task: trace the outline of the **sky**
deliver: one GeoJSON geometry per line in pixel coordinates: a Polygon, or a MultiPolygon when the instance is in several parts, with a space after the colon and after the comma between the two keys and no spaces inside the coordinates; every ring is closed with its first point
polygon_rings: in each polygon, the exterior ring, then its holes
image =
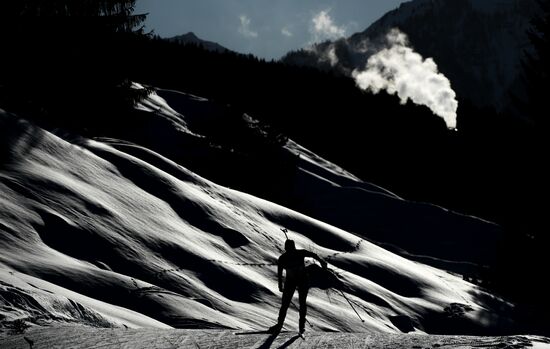
{"type": "Polygon", "coordinates": [[[242,53],[251,53],[259,57],[269,59],[278,59],[288,51],[305,47],[314,42],[346,36],[362,31],[388,11],[397,7],[405,0],[231,0],[137,0],[136,13],[148,13],[146,28],[163,37],[170,37],[193,32],[201,39],[216,42],[229,49],[242,53]]]}

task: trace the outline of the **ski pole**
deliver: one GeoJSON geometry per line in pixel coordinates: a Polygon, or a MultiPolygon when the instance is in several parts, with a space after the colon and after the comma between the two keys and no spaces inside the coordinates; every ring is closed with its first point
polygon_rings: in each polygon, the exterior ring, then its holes
{"type": "Polygon", "coordinates": [[[342,295],[346,300],[350,306],[359,318],[363,324],[365,321],[365,320],[361,318],[361,317],[347,297],[341,289],[340,291],[342,295]]]}
{"type": "MultiPolygon", "coordinates": [[[[361,318],[360,314],[357,312],[355,308],[342,290],[341,289],[339,290],[341,294],[346,300],[350,306],[359,318],[363,324],[365,321],[365,320],[361,318]]],[[[335,273],[331,270],[327,268],[327,270],[335,276],[336,280],[338,280],[342,286],[346,286],[345,285],[340,279],[336,273],[335,273]]]]}

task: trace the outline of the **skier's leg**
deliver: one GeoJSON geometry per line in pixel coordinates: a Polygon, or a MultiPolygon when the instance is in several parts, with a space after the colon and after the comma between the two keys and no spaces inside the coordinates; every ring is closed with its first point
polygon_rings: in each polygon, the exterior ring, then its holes
{"type": "Polygon", "coordinates": [[[296,288],[296,283],[286,281],[284,287],[281,306],[278,319],[278,325],[282,328],[284,321],[285,320],[288,308],[289,307],[292,300],[293,295],[296,288]]]}
{"type": "Polygon", "coordinates": [[[299,318],[299,328],[300,332],[304,332],[305,328],[306,317],[307,311],[307,297],[309,289],[309,284],[308,286],[307,282],[303,282],[298,286],[299,298],[299,308],[300,306],[299,313],[300,317],[299,318]]]}

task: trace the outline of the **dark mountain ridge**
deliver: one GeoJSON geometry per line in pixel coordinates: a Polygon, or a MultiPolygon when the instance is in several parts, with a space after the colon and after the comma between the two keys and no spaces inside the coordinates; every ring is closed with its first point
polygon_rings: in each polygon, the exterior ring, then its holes
{"type": "Polygon", "coordinates": [[[193,44],[201,46],[210,51],[216,52],[220,52],[231,51],[217,43],[201,39],[192,32],[189,32],[185,34],[167,38],[168,41],[174,42],[182,44],[193,44]]]}
{"type": "Polygon", "coordinates": [[[463,1],[443,0],[416,0],[403,3],[396,9],[387,13],[361,33],[355,33],[346,39],[318,44],[311,49],[289,53],[283,58],[283,62],[319,66],[327,69],[331,68],[330,61],[326,59],[326,54],[333,49],[339,63],[334,67],[348,76],[355,69],[363,69],[368,59],[380,46],[386,34],[393,28],[398,28],[408,36],[411,46],[425,58],[432,57],[438,65],[439,70],[451,80],[451,84],[459,97],[468,99],[478,106],[490,106],[502,111],[510,108],[510,94],[524,96],[524,87],[521,83],[521,63],[525,50],[531,50],[532,46],[527,35],[532,20],[539,10],[536,0],[467,0],[463,1]]]}

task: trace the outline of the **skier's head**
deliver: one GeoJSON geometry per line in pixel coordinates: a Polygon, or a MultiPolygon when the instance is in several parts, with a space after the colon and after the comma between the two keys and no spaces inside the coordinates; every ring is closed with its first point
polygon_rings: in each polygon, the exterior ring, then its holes
{"type": "Polygon", "coordinates": [[[296,249],[294,241],[289,239],[290,240],[286,240],[285,245],[285,250],[288,251],[292,251],[296,249]]]}

